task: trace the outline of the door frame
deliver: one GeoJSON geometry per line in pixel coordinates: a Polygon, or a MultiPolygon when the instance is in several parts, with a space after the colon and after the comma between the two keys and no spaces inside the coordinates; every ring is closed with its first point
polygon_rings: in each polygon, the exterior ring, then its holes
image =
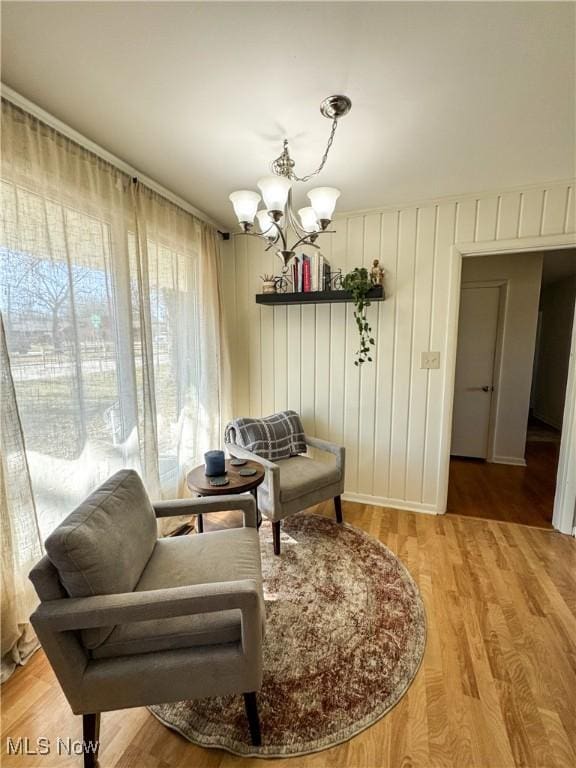
{"type": "MultiPolygon", "coordinates": [[[[439,511],[445,514],[447,505],[450,462],[450,450],[453,408],[462,265],[462,258],[485,255],[499,255],[576,248],[576,236],[572,234],[540,236],[496,241],[456,243],[451,247],[447,328],[446,364],[442,403],[442,425],[439,468],[439,511]]],[[[552,523],[554,528],[566,534],[573,534],[576,503],[576,385],[576,313],[572,335],[571,362],[567,384],[564,416],[552,523]]]]}
{"type": "MultiPolygon", "coordinates": [[[[485,280],[461,281],[460,287],[459,304],[460,309],[462,287],[466,286],[477,288],[499,288],[499,298],[495,349],[494,353],[492,386],[494,387],[491,397],[489,416],[487,448],[487,456],[486,461],[490,463],[498,463],[495,452],[496,416],[499,406],[504,326],[508,301],[509,281],[505,279],[498,279],[494,280],[485,280]]],[[[458,348],[458,325],[456,344],[456,356],[458,348]]]]}

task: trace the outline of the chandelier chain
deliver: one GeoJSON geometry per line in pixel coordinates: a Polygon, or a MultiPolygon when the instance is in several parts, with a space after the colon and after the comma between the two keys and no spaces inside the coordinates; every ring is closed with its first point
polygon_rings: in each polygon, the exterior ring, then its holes
{"type": "Polygon", "coordinates": [[[306,182],[320,174],[326,164],[335,136],[338,120],[350,112],[351,102],[347,96],[333,95],[322,101],[320,107],[321,114],[332,121],[330,133],[318,167],[309,174],[300,177],[295,174],[295,163],[290,154],[288,138],[284,138],[282,153],[271,163],[270,170],[273,175],[259,179],[258,185],[264,197],[265,209],[257,210],[261,199],[259,194],[249,190],[241,190],[231,193],[230,198],[244,234],[267,240],[266,251],[278,244],[281,248],[276,252],[283,262],[283,275],[289,271],[289,262],[296,254],[296,248],[300,246],[319,248],[315,241],[321,234],[333,233],[329,227],[340,190],[332,187],[319,187],[307,193],[311,203],[298,211],[299,222],[292,205],[292,182],[306,182]],[[295,242],[289,246],[288,238],[290,231],[297,236],[295,242]],[[254,218],[258,219],[259,231],[252,231],[254,218]],[[282,181],[274,179],[281,176],[282,181]]]}
{"type": "Polygon", "coordinates": [[[331,132],[320,164],[316,170],[305,176],[299,177],[294,174],[291,176],[295,181],[306,182],[321,172],[326,162],[330,150],[333,143],[338,121],[338,119],[334,117],[332,124],[331,132]]]}

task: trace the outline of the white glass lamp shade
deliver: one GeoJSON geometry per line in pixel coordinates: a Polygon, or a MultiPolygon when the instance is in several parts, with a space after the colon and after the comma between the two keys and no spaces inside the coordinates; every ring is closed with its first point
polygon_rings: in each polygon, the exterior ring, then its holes
{"type": "Polygon", "coordinates": [[[261,191],[266,206],[269,210],[278,211],[283,211],[287,201],[289,191],[291,187],[291,182],[288,178],[281,176],[269,176],[258,179],[257,186],[261,191]]]}
{"type": "Polygon", "coordinates": [[[320,187],[310,190],[307,194],[318,220],[331,220],[333,215],[337,200],[341,193],[339,189],[328,187],[320,187]]]}
{"type": "Polygon", "coordinates": [[[311,233],[319,231],[320,227],[318,223],[316,213],[312,207],[308,206],[298,210],[298,214],[301,222],[302,227],[306,232],[311,233]]]}
{"type": "MultiPolygon", "coordinates": [[[[259,228],[261,233],[266,235],[266,237],[273,239],[277,236],[278,230],[274,224],[266,208],[255,213],[258,221],[259,228]]],[[[278,224],[280,224],[279,220],[278,224]]]]}
{"type": "Polygon", "coordinates": [[[248,190],[240,190],[230,194],[229,199],[233,205],[235,213],[240,223],[245,223],[252,224],[261,198],[258,193],[248,190]]]}

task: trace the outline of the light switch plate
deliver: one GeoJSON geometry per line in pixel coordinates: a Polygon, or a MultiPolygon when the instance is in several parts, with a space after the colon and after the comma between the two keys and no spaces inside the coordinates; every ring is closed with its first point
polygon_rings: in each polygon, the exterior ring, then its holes
{"type": "Polygon", "coordinates": [[[440,352],[431,351],[421,352],[421,369],[439,369],[440,365],[440,352]]]}

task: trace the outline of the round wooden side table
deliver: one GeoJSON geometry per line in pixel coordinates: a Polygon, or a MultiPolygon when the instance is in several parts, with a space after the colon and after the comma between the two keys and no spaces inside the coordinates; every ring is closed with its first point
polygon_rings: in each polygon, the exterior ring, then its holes
{"type": "MultiPolygon", "coordinates": [[[[215,496],[251,492],[255,499],[257,510],[257,526],[261,526],[261,516],[258,509],[257,488],[264,481],[265,471],[261,464],[250,460],[241,466],[231,466],[231,460],[226,460],[225,464],[227,477],[229,481],[226,485],[218,486],[210,485],[210,477],[205,476],[205,464],[200,465],[191,470],[187,476],[187,485],[190,490],[201,496],[215,496]],[[256,469],[256,474],[247,477],[239,474],[241,469],[256,469]]],[[[201,513],[197,515],[199,533],[203,533],[203,517],[201,513]]]]}

